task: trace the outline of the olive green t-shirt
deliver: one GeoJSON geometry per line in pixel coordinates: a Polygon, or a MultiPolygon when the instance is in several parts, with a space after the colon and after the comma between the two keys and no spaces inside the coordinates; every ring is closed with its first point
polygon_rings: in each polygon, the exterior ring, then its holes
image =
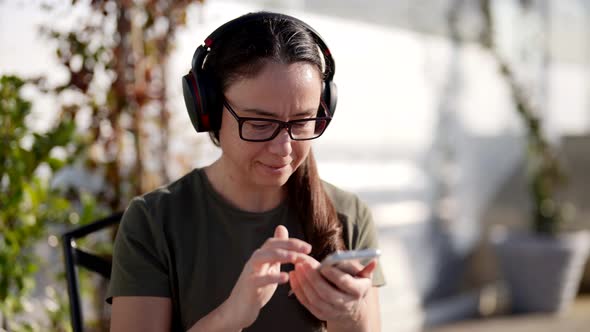
{"type": "MultiPolygon", "coordinates": [[[[235,207],[214,190],[202,169],[195,170],[167,186],[132,200],[124,214],[115,240],[112,273],[107,298],[108,303],[115,296],[151,296],[171,298],[173,309],[173,331],[185,331],[227,299],[245,264],[253,252],[263,244],[266,239],[273,236],[275,227],[282,224],[286,226],[291,237],[303,239],[303,231],[288,204],[284,203],[269,211],[261,213],[246,212],[235,207]]],[[[288,296],[289,285],[280,285],[267,305],[263,307],[255,323],[243,331],[320,331],[321,327],[311,314],[298,301],[295,296],[288,296]]],[[[332,199],[343,225],[345,246],[350,249],[377,248],[376,232],[369,209],[355,196],[324,182],[324,188],[332,199]]],[[[384,285],[384,278],[379,265],[373,275],[373,285],[378,286],[384,285]]],[[[292,265],[282,265],[282,271],[292,270],[292,265]]]]}

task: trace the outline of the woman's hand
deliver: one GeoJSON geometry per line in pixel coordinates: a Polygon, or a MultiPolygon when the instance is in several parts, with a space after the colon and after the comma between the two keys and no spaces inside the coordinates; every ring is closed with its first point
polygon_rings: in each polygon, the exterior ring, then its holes
{"type": "Polygon", "coordinates": [[[261,308],[266,305],[276,290],[278,285],[288,282],[290,276],[285,272],[280,272],[281,263],[290,263],[295,264],[305,258],[311,251],[311,245],[301,240],[288,237],[288,230],[280,224],[275,230],[274,237],[270,238],[258,249],[252,255],[245,265],[239,278],[232,291],[230,296],[223,305],[234,324],[230,324],[238,329],[248,327],[255,321],[261,308]]]}
{"type": "Polygon", "coordinates": [[[301,303],[318,319],[327,321],[329,326],[336,325],[350,327],[352,331],[367,330],[370,325],[368,312],[368,306],[365,300],[372,285],[371,275],[377,264],[374,260],[365,267],[355,266],[356,270],[352,274],[331,266],[319,268],[320,263],[308,256],[305,261],[296,264],[294,271],[290,272],[290,283],[293,291],[301,303]]]}

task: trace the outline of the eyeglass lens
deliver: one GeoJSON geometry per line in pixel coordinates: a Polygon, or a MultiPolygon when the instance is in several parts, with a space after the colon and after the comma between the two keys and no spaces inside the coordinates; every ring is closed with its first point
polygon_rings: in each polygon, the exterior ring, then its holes
{"type": "MultiPolygon", "coordinates": [[[[274,137],[283,126],[279,122],[260,120],[245,120],[242,124],[241,132],[243,139],[254,140],[265,140],[274,137]]],[[[312,139],[321,135],[327,126],[327,120],[320,118],[318,119],[308,119],[297,120],[289,123],[289,131],[292,138],[298,140],[312,139]]]]}

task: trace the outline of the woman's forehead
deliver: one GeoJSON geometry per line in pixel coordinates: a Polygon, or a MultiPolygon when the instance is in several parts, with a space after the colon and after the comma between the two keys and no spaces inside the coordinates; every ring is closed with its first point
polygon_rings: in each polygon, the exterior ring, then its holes
{"type": "Polygon", "coordinates": [[[254,75],[247,75],[236,79],[230,86],[240,82],[247,82],[256,84],[267,81],[285,81],[290,80],[308,84],[321,79],[321,73],[313,63],[303,62],[286,63],[268,60],[263,63],[254,75]]]}
{"type": "Polygon", "coordinates": [[[289,64],[269,62],[262,68],[258,74],[252,77],[239,79],[232,83],[225,92],[225,97],[232,103],[240,108],[276,109],[291,108],[296,108],[303,109],[313,107],[318,105],[321,92],[321,77],[319,72],[315,66],[311,64],[303,62],[298,62],[289,64]]]}

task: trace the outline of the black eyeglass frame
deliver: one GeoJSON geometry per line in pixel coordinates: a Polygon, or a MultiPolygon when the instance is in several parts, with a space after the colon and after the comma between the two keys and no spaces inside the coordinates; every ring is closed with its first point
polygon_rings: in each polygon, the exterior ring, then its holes
{"type": "MultiPolygon", "coordinates": [[[[295,141],[303,141],[317,139],[323,134],[330,123],[332,117],[328,116],[310,118],[291,120],[286,122],[279,120],[266,118],[248,117],[239,117],[237,114],[229,104],[229,103],[224,97],[223,104],[225,107],[238,123],[239,131],[239,135],[242,140],[250,142],[264,142],[273,140],[279,133],[282,129],[286,128],[291,139],[295,141]],[[242,130],[243,124],[247,121],[265,121],[279,124],[279,125],[273,134],[269,138],[263,139],[248,139],[243,137],[242,130]],[[315,121],[322,120],[326,121],[324,128],[320,134],[311,138],[295,138],[291,131],[292,124],[315,121]]],[[[324,109],[324,114],[328,114],[327,107],[323,101],[320,101],[320,107],[324,109]]]]}

